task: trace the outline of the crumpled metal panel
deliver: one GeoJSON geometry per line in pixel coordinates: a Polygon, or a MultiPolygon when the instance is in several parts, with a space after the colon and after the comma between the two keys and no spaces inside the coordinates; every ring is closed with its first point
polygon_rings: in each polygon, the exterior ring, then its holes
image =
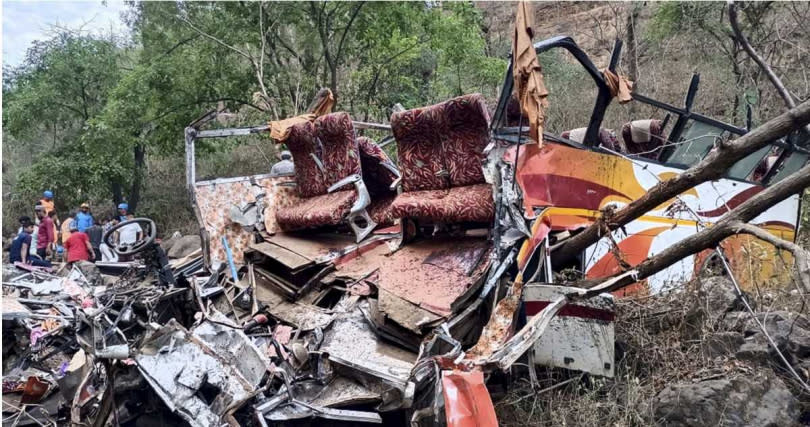
{"type": "Polygon", "coordinates": [[[351,312],[338,314],[333,322],[331,328],[324,332],[324,341],[320,350],[327,353],[331,362],[376,378],[401,390],[407,387],[410,372],[414,365],[417,355],[384,342],[379,339],[364,318],[360,310],[355,310],[351,312]]]}
{"type": "Polygon", "coordinates": [[[445,239],[420,241],[403,247],[383,261],[379,267],[380,287],[431,312],[440,316],[448,315],[456,309],[460,299],[471,291],[472,287],[479,282],[488,265],[488,254],[491,248],[491,243],[484,239],[468,238],[449,238],[445,239]]]}
{"type": "Polygon", "coordinates": [[[267,175],[256,175],[258,176],[196,182],[195,187],[196,199],[205,228],[209,235],[209,243],[211,262],[226,262],[227,258],[221,240],[222,236],[226,237],[233,254],[234,262],[240,264],[244,262],[244,252],[252,240],[251,233],[246,232],[239,224],[232,222],[228,215],[232,206],[255,202],[257,193],[264,191],[264,223],[267,233],[273,233],[279,230],[274,217],[278,208],[291,205],[299,200],[294,187],[286,186],[280,184],[294,181],[293,177],[271,177],[267,175]],[[251,178],[256,182],[255,187],[251,182],[251,178]]]}
{"type": "MultiPolygon", "coordinates": [[[[223,416],[239,408],[253,396],[270,363],[241,330],[206,321],[190,332],[172,319],[143,345],[135,357],[139,371],[168,407],[195,427],[219,426],[223,424],[223,416]]],[[[220,315],[218,321],[227,322],[226,318],[220,315]]]]}

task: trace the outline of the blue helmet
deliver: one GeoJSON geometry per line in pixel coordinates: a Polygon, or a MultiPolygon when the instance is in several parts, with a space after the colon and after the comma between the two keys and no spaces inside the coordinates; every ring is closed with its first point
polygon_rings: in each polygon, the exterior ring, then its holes
{"type": "Polygon", "coordinates": [[[128,204],[126,203],[121,203],[118,205],[118,209],[128,210],[128,204]]]}
{"type": "Polygon", "coordinates": [[[44,191],[43,195],[45,198],[52,199],[53,197],[53,192],[49,190],[45,190],[47,191],[44,191]]]}

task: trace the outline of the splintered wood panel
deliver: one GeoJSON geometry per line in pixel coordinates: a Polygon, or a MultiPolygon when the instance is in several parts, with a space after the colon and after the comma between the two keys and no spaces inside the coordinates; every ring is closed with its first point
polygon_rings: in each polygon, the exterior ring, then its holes
{"type": "Polygon", "coordinates": [[[350,234],[322,233],[310,234],[303,233],[297,234],[280,232],[266,239],[271,243],[284,248],[317,263],[330,259],[351,246],[356,245],[354,241],[354,236],[350,234]]]}
{"type": "Polygon", "coordinates": [[[291,270],[297,270],[308,265],[312,264],[312,261],[302,256],[283,247],[267,242],[263,242],[259,243],[252,243],[249,245],[250,249],[257,251],[279,262],[291,270]]]}

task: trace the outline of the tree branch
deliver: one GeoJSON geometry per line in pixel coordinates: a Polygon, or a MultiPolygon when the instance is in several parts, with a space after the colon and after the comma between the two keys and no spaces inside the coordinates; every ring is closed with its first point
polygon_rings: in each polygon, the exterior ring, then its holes
{"type": "Polygon", "coordinates": [[[796,270],[796,278],[800,285],[804,288],[804,292],[810,294],[810,254],[804,249],[792,242],[779,238],[759,227],[746,223],[738,222],[729,224],[738,233],[746,233],[769,243],[777,248],[791,252],[793,256],[796,270]]]}
{"type": "Polygon", "coordinates": [[[340,58],[346,37],[351,28],[354,21],[359,13],[360,9],[364,6],[365,2],[359,2],[357,6],[354,10],[350,19],[344,30],[338,45],[336,53],[336,58],[340,58]]]}
{"type": "Polygon", "coordinates": [[[602,237],[605,227],[611,232],[638,218],[668,200],[701,183],[721,178],[727,169],[744,157],[810,122],[810,102],[805,102],[737,139],[720,145],[706,156],[702,161],[675,177],[657,184],[641,197],[609,216],[605,215],[593,224],[564,243],[551,255],[556,259],[569,259],[596,242],[602,237]]]}
{"type": "MultiPolygon", "coordinates": [[[[746,232],[750,231],[749,227],[739,228],[740,224],[744,225],[783,200],[802,191],[810,185],[810,163],[786,178],[756,194],[727,213],[715,224],[678,242],[656,255],[647,259],[636,266],[632,271],[596,280],[585,280],[571,286],[590,288],[582,297],[587,298],[603,292],[612,292],[644,279],[671,266],[682,259],[705,249],[714,248],[726,238],[735,234],[739,231],[746,232]]],[[[809,273],[806,257],[800,261],[796,258],[800,272],[806,278],[809,273]]],[[[780,243],[784,247],[790,246],[780,243]]]]}
{"type": "Polygon", "coordinates": [[[781,97],[789,108],[795,108],[796,104],[793,98],[780,79],[776,75],[772,69],[756,51],[755,51],[746,37],[741,31],[738,20],[737,8],[734,2],[730,0],[728,2],[729,10],[728,8],[729,20],[735,37],[740,43],[744,49],[763,71],[774,86],[781,97]]]}

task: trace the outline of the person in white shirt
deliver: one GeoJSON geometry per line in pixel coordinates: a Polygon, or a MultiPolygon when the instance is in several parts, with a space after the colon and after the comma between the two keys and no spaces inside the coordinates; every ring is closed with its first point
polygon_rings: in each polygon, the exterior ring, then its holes
{"type": "MultiPolygon", "coordinates": [[[[138,223],[131,223],[117,230],[118,236],[118,246],[123,245],[132,244],[142,239],[143,235],[143,230],[138,223]]],[[[132,255],[119,255],[118,260],[122,262],[132,260],[132,255]]],[[[131,213],[126,216],[127,221],[135,217],[131,213]]]]}

